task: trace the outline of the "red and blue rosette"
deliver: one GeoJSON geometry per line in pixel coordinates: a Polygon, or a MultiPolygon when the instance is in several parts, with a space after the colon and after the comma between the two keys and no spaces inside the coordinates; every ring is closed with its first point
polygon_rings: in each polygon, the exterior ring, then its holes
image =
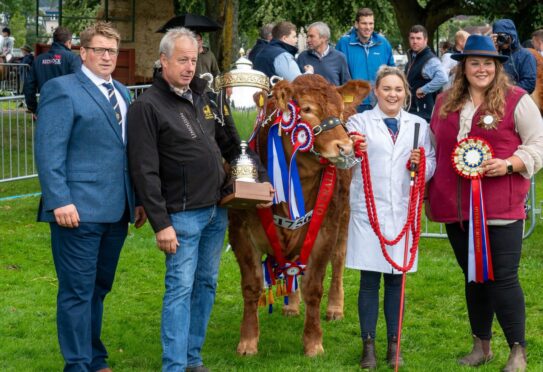
{"type": "Polygon", "coordinates": [[[469,222],[468,269],[468,282],[484,283],[489,280],[494,280],[493,270],[486,218],[486,211],[484,205],[482,179],[484,172],[482,164],[485,160],[490,160],[493,156],[493,151],[489,143],[485,140],[478,137],[467,137],[457,143],[451,156],[453,168],[458,175],[471,180],[469,222]]]}
{"type": "Polygon", "coordinates": [[[307,152],[313,147],[314,139],[314,135],[312,129],[307,123],[299,122],[291,134],[291,142],[293,145],[293,152],[290,160],[289,169],[288,199],[290,218],[295,219],[305,215],[305,203],[297,166],[296,159],[298,152],[307,152]]]}
{"type": "Polygon", "coordinates": [[[294,293],[298,288],[298,277],[304,273],[306,265],[302,264],[298,262],[287,261],[284,266],[280,268],[281,273],[284,278],[286,282],[286,294],[294,293]]]}
{"type": "Polygon", "coordinates": [[[291,142],[297,151],[306,152],[310,151],[313,146],[314,142],[314,134],[312,128],[307,124],[303,122],[299,122],[294,129],[291,134],[291,142]]]}
{"type": "Polygon", "coordinates": [[[299,113],[300,109],[298,105],[292,100],[287,103],[288,111],[281,113],[281,130],[288,133],[295,127],[299,120],[299,113]]]}

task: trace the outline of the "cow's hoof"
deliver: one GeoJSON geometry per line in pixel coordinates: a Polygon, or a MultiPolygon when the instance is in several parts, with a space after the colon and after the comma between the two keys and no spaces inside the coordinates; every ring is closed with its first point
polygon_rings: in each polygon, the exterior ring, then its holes
{"type": "Polygon", "coordinates": [[[327,310],[326,315],[326,319],[327,321],[340,320],[344,318],[344,314],[342,308],[338,307],[329,307],[327,310]]]}
{"type": "Polygon", "coordinates": [[[297,306],[293,306],[287,305],[283,307],[282,312],[284,316],[291,317],[295,317],[300,315],[299,307],[297,306]]]}
{"type": "Polygon", "coordinates": [[[240,355],[254,355],[258,353],[257,342],[256,338],[255,340],[250,340],[240,341],[237,348],[237,353],[240,355]]]}
{"type": "Polygon", "coordinates": [[[310,346],[305,347],[305,355],[309,357],[315,357],[319,355],[324,353],[324,350],[322,344],[318,343],[320,344],[314,344],[310,346]]]}

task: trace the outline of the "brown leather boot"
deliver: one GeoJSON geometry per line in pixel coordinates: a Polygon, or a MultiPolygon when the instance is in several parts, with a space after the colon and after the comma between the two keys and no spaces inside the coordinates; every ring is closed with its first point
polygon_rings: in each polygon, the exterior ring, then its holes
{"type": "MultiPolygon", "coordinates": [[[[396,366],[397,344],[397,337],[395,336],[388,341],[387,356],[387,362],[390,367],[395,368],[396,366]]],[[[403,366],[404,362],[400,350],[400,355],[398,361],[398,365],[399,367],[403,366]]]]}
{"type": "Polygon", "coordinates": [[[363,341],[363,345],[362,358],[360,364],[361,369],[376,369],[376,357],[374,339],[368,338],[363,341]]]}
{"type": "Polygon", "coordinates": [[[517,343],[515,343],[511,349],[509,357],[506,365],[502,372],[524,372],[526,369],[527,360],[526,359],[526,352],[524,347],[517,343]]]}
{"type": "Polygon", "coordinates": [[[473,347],[471,352],[462,358],[458,360],[458,364],[469,366],[477,366],[488,362],[494,357],[490,348],[490,340],[482,340],[474,335],[473,338],[473,347]]]}

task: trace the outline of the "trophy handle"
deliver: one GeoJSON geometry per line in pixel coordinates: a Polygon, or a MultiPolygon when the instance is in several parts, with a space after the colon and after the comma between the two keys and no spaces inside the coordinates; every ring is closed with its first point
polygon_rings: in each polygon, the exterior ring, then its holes
{"type": "Polygon", "coordinates": [[[212,74],[208,72],[206,73],[201,73],[199,77],[207,81],[209,89],[215,92],[215,91],[213,88],[213,84],[214,78],[212,74]]]}
{"type": "Polygon", "coordinates": [[[270,79],[270,84],[272,87],[280,81],[284,79],[283,78],[279,76],[275,75],[273,75],[270,79]]]}

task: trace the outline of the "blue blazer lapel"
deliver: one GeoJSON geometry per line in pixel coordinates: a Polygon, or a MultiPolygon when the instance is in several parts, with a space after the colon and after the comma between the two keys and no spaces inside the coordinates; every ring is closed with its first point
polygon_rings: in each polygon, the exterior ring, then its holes
{"type": "Polygon", "coordinates": [[[115,112],[110,102],[109,101],[95,84],[80,70],[76,72],[76,75],[82,84],[82,87],[86,90],[89,95],[103,111],[106,117],[109,124],[119,140],[123,143],[122,132],[122,128],[118,123],[115,116],[115,112]]]}

